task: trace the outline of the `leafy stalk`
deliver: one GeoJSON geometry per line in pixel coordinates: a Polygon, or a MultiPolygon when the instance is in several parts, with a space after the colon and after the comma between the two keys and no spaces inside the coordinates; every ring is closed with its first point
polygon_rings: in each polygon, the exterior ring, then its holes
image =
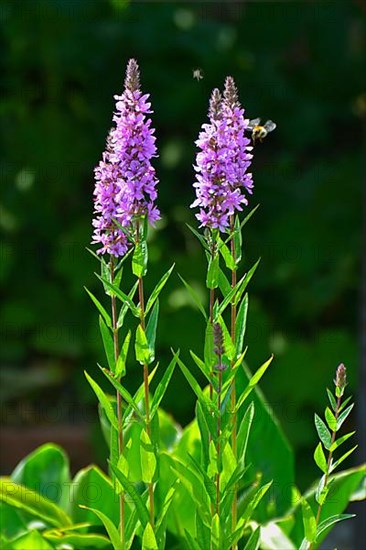
{"type": "MultiPolygon", "coordinates": [[[[354,432],[345,435],[337,440],[337,433],[353,408],[352,404],[345,408],[349,398],[342,403],[342,400],[347,383],[346,378],[346,367],[342,363],[337,367],[335,382],[335,397],[328,389],[327,391],[331,407],[327,407],[325,411],[326,425],[321,418],[315,415],[315,423],[318,434],[321,441],[316,448],[314,455],[315,462],[324,474],[319,483],[316,495],[316,499],[318,503],[317,513],[315,518],[314,535],[311,540],[308,549],[313,550],[317,538],[322,530],[323,521],[319,526],[322,509],[329,492],[330,480],[330,474],[336,469],[338,465],[354,451],[356,447],[352,448],[341,456],[337,461],[333,462],[333,453],[340,445],[352,436],[354,432]],[[326,459],[323,449],[323,445],[328,452],[328,456],[326,459]]],[[[352,516],[346,516],[342,517],[340,515],[338,521],[352,516]]]]}
{"type": "MultiPolygon", "coordinates": [[[[112,324],[113,339],[115,366],[117,364],[119,357],[118,321],[116,299],[115,294],[111,294],[112,324]]],[[[117,430],[118,436],[118,453],[120,457],[122,455],[124,446],[123,435],[123,419],[122,398],[120,392],[116,391],[117,407],[117,420],[118,426],[117,430]]],[[[125,545],[125,505],[124,492],[122,489],[119,495],[120,528],[120,534],[122,549],[125,545]]],[[[110,264],[110,269],[111,283],[114,284],[115,274],[115,269],[113,257],[111,255],[110,264]]]]}
{"type": "MultiPolygon", "coordinates": [[[[150,401],[149,396],[149,370],[147,361],[144,361],[143,368],[144,395],[146,422],[146,431],[149,438],[151,439],[150,401]]],[[[145,318],[145,301],[144,296],[143,275],[141,272],[138,276],[138,292],[140,308],[140,323],[143,333],[146,333],[145,318]]],[[[148,484],[149,501],[150,521],[152,527],[154,527],[154,485],[152,480],[148,484]]],[[[136,246],[140,245],[140,224],[137,220],[136,229],[136,246]]]]}
{"type": "MultiPolygon", "coordinates": [[[[237,458],[237,424],[236,401],[236,388],[235,377],[234,375],[231,385],[231,408],[233,416],[232,423],[232,432],[231,436],[232,444],[232,450],[235,458],[237,458]]],[[[233,267],[231,271],[231,288],[234,289],[237,283],[236,262],[236,256],[234,236],[235,225],[234,220],[234,215],[230,215],[230,234],[231,232],[230,246],[231,254],[235,265],[233,267]]],[[[235,345],[236,335],[236,304],[234,299],[231,304],[231,338],[234,346],[235,345]]],[[[234,488],[234,492],[232,508],[232,530],[235,531],[237,522],[237,488],[235,484],[234,488]]],[[[233,368],[235,361],[235,356],[231,362],[231,369],[233,368]]],[[[232,547],[233,550],[238,546],[235,544],[232,547]]]]}

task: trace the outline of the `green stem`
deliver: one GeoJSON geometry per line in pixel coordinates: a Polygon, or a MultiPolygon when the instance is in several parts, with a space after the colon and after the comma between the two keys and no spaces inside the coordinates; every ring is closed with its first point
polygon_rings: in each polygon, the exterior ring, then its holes
{"type": "MultiPolygon", "coordinates": [[[[119,345],[118,332],[117,311],[116,298],[114,294],[111,297],[112,321],[114,352],[115,363],[116,365],[119,357],[119,345]]],[[[119,456],[121,456],[124,448],[123,433],[123,422],[122,399],[120,394],[117,390],[116,395],[117,405],[118,431],[117,429],[118,445],[118,450],[119,456]]],[[[119,497],[120,527],[121,544],[123,549],[125,546],[125,502],[123,489],[121,491],[119,497]]],[[[113,285],[115,272],[114,271],[114,261],[112,256],[110,262],[110,268],[111,282],[113,285]]]]}
{"type": "MultiPolygon", "coordinates": [[[[232,449],[235,459],[237,456],[237,416],[233,411],[232,427],[232,433],[231,437],[232,441],[232,449]]],[[[233,302],[231,305],[231,338],[234,345],[235,345],[236,332],[236,306],[233,302]]],[[[232,508],[232,530],[235,531],[237,522],[237,487],[234,485],[234,492],[232,508]]],[[[232,236],[230,240],[231,254],[235,263],[236,261],[235,244],[233,234],[235,227],[235,220],[233,214],[230,218],[230,230],[232,236]]],[[[235,378],[233,378],[231,385],[231,410],[235,411],[236,405],[236,387],[235,378]]],[[[231,275],[231,288],[235,287],[237,283],[237,276],[236,269],[233,269],[231,275]]],[[[231,362],[231,369],[234,365],[235,361],[234,358],[231,362]]],[[[233,545],[232,550],[236,549],[238,545],[233,545]]]]}
{"type": "MultiPolygon", "coordinates": [[[[220,464],[221,460],[220,461],[221,451],[221,444],[220,440],[221,436],[221,402],[222,380],[222,371],[220,370],[218,374],[218,384],[217,401],[218,409],[217,432],[217,438],[218,436],[217,445],[217,458],[218,468],[220,468],[220,464]]],[[[220,471],[218,471],[216,477],[216,513],[220,518],[220,471]]],[[[219,365],[221,365],[221,357],[219,357],[219,365]]]]}
{"type": "MultiPolygon", "coordinates": [[[[328,484],[332,459],[333,455],[333,451],[330,450],[329,453],[327,463],[327,471],[325,475],[324,484],[324,488],[326,488],[328,484]]],[[[337,399],[335,414],[335,418],[337,421],[340,411],[340,409],[342,398],[340,395],[337,399]]],[[[318,526],[320,519],[322,508],[324,503],[320,503],[318,507],[316,518],[316,528],[318,526]]],[[[331,444],[330,446],[331,448],[336,438],[336,432],[334,429],[332,432],[331,444]]],[[[312,542],[309,547],[309,550],[313,550],[314,543],[312,542]]]]}
{"type": "MultiPolygon", "coordinates": [[[[149,371],[148,366],[145,362],[143,366],[144,397],[145,407],[146,431],[151,441],[151,430],[150,411],[149,388],[149,371]]],[[[140,275],[138,278],[138,290],[140,309],[140,324],[145,334],[145,307],[144,294],[143,279],[140,275]]],[[[151,481],[148,485],[149,500],[150,522],[152,527],[154,527],[154,485],[151,481]]],[[[138,221],[136,227],[136,244],[139,244],[140,234],[140,226],[138,221]]]]}

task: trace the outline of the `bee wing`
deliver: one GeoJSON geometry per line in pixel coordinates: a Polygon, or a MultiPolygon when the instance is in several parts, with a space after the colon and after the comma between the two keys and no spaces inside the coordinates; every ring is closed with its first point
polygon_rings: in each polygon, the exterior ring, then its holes
{"type": "Polygon", "coordinates": [[[267,120],[264,126],[264,128],[268,131],[266,132],[270,132],[273,131],[276,127],[277,125],[271,120],[267,120]]]}
{"type": "Polygon", "coordinates": [[[249,129],[253,129],[254,127],[259,125],[261,120],[260,118],[258,118],[250,120],[248,125],[247,128],[249,129]]]}

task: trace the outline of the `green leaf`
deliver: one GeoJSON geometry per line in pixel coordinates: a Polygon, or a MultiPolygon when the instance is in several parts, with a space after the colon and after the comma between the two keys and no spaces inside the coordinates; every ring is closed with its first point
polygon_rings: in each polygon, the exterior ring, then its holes
{"type": "Polygon", "coordinates": [[[158,550],[158,547],[153,529],[150,523],[148,523],[145,528],[143,533],[142,542],[142,550],[158,550]]]}
{"type": "Polygon", "coordinates": [[[39,518],[43,519],[47,524],[58,527],[67,526],[72,524],[71,519],[60,507],[50,500],[42,496],[38,493],[22,485],[17,484],[5,477],[0,479],[0,500],[12,506],[39,518]]]}
{"type": "Polygon", "coordinates": [[[235,339],[236,355],[238,356],[242,353],[243,349],[245,332],[246,332],[246,324],[248,308],[248,294],[245,295],[240,305],[237,315],[235,330],[235,339]]]}
{"type": "Polygon", "coordinates": [[[85,370],[84,373],[88,381],[95,393],[109,420],[112,425],[115,429],[118,429],[118,424],[117,419],[110,401],[106,395],[100,387],[89,375],[85,370]]]}
{"type": "Polygon", "coordinates": [[[253,401],[248,407],[240,423],[237,435],[237,456],[242,458],[243,462],[245,462],[246,451],[250,432],[253,420],[255,407],[253,401]]]}
{"type": "Polygon", "coordinates": [[[327,392],[330,404],[331,404],[333,411],[336,411],[337,407],[337,403],[335,398],[334,396],[328,388],[327,387],[327,392]]]}
{"type": "Polygon", "coordinates": [[[218,281],[219,283],[219,287],[221,291],[223,296],[226,296],[231,290],[231,286],[226,276],[222,270],[223,269],[219,268],[219,277],[218,281]]]}
{"type": "Polygon", "coordinates": [[[168,280],[174,268],[175,264],[173,264],[170,268],[162,277],[153,290],[147,302],[146,307],[145,314],[147,314],[150,310],[154,304],[160,293],[163,288],[168,280]]]}
{"type": "Polygon", "coordinates": [[[229,270],[233,270],[236,269],[236,265],[233,257],[228,246],[224,243],[220,237],[218,239],[218,249],[224,260],[226,266],[229,270]]]}
{"type": "Polygon", "coordinates": [[[301,502],[302,508],[303,522],[305,535],[306,539],[310,542],[314,542],[316,538],[316,532],[317,528],[316,524],[316,520],[311,508],[305,499],[302,499],[301,502]]]}
{"type": "Polygon", "coordinates": [[[123,303],[120,310],[119,317],[118,315],[117,327],[120,328],[123,326],[124,319],[127,312],[129,308],[129,303],[132,302],[133,304],[133,299],[135,294],[138,287],[139,281],[137,280],[133,286],[128,294],[128,297],[130,301],[127,303],[123,303]]]}
{"type": "Polygon", "coordinates": [[[149,318],[146,329],[146,336],[150,353],[151,359],[151,363],[155,358],[155,347],[156,335],[157,325],[159,313],[159,300],[157,300],[154,305],[149,318]]]}
{"type": "Polygon", "coordinates": [[[142,365],[148,365],[151,361],[151,355],[145,331],[139,323],[136,332],[135,348],[136,360],[142,365]]]}
{"type": "Polygon", "coordinates": [[[323,475],[320,480],[315,494],[315,500],[319,503],[317,504],[323,505],[329,492],[329,486],[327,485],[328,486],[325,485],[326,477],[327,476],[323,475]]]}
{"type": "Polygon", "coordinates": [[[252,533],[244,548],[244,550],[258,550],[259,546],[261,529],[259,525],[252,533]]]}
{"type": "Polygon", "coordinates": [[[165,372],[154,393],[153,399],[151,405],[151,409],[150,416],[152,420],[157,411],[159,407],[160,403],[164,396],[168,386],[175,367],[178,358],[174,355],[165,372]]]}
{"type": "Polygon", "coordinates": [[[331,472],[332,472],[349,456],[353,453],[358,446],[359,445],[356,445],[348,451],[339,458],[338,460],[331,464],[330,471],[331,472]]]}
{"type": "Polygon", "coordinates": [[[19,485],[23,485],[28,488],[35,491],[44,497],[52,501],[65,509],[69,503],[69,493],[68,488],[70,483],[69,461],[67,456],[61,448],[54,444],[49,443],[41,446],[27,456],[19,463],[11,474],[11,478],[13,482],[19,485]]]}
{"type": "Polygon", "coordinates": [[[339,408],[339,413],[343,410],[352,398],[352,396],[350,396],[344,400],[341,404],[339,408]]]}
{"type": "Polygon", "coordinates": [[[210,256],[208,267],[206,280],[206,284],[207,288],[212,289],[214,289],[218,287],[219,268],[219,256],[217,253],[212,256],[210,256]]]}
{"type": "Polygon", "coordinates": [[[99,322],[100,330],[106,355],[109,368],[111,372],[115,372],[115,366],[114,345],[113,338],[108,328],[101,315],[99,317],[99,322]]]}
{"type": "Polygon", "coordinates": [[[126,363],[131,336],[131,330],[129,330],[125,338],[117,361],[115,375],[117,379],[119,379],[126,374],[126,363]]]}
{"type": "Polygon", "coordinates": [[[321,441],[326,449],[329,450],[331,445],[331,441],[332,439],[331,434],[328,429],[323,420],[315,413],[314,417],[315,425],[320,441],[321,441]]]}
{"type": "Polygon", "coordinates": [[[192,298],[195,304],[207,322],[207,315],[201,301],[199,296],[192,286],[187,283],[179,273],[178,275],[179,277],[183,283],[186,289],[192,298]]]}
{"type": "Polygon", "coordinates": [[[197,238],[204,248],[205,250],[209,251],[209,248],[205,239],[201,234],[188,224],[186,224],[187,226],[190,230],[197,238]]]}
{"type": "Polygon", "coordinates": [[[204,356],[205,364],[210,373],[217,361],[217,357],[214,351],[214,340],[213,327],[212,323],[209,319],[206,326],[205,336],[204,349],[204,356]]]}
{"type": "Polygon", "coordinates": [[[1,545],[2,550],[52,550],[53,546],[48,543],[38,531],[34,530],[30,530],[28,533],[24,533],[12,540],[7,544],[1,545]]]}
{"type": "Polygon", "coordinates": [[[235,354],[235,347],[232,341],[231,336],[221,315],[218,319],[218,323],[219,323],[222,329],[224,341],[224,348],[225,352],[224,355],[226,355],[230,361],[234,360],[235,354]]]}
{"type": "Polygon", "coordinates": [[[321,469],[323,473],[327,473],[327,461],[325,455],[323,451],[322,445],[319,441],[319,443],[316,448],[314,454],[314,458],[315,462],[320,469],[321,469]]]}
{"type": "Polygon", "coordinates": [[[152,483],[156,470],[157,463],[152,443],[146,431],[143,428],[140,435],[140,454],[141,460],[142,480],[146,483],[152,483]]]}
{"type": "Polygon", "coordinates": [[[216,512],[212,518],[211,529],[211,541],[213,550],[219,550],[220,546],[221,531],[220,524],[220,520],[219,516],[216,512]]]}
{"type": "Polygon", "coordinates": [[[119,299],[122,303],[127,305],[135,317],[139,318],[140,314],[139,307],[138,307],[133,303],[132,299],[115,285],[111,283],[107,280],[96,274],[97,277],[111,290],[112,290],[114,295],[119,298],[119,299]]]}
{"type": "Polygon", "coordinates": [[[134,484],[129,481],[124,474],[111,464],[111,468],[124,489],[131,498],[134,503],[137,510],[139,519],[142,526],[144,529],[146,526],[149,522],[149,513],[147,508],[140,495],[135,488],[134,484]]]}
{"type": "Polygon", "coordinates": [[[251,378],[246,389],[240,396],[237,402],[236,411],[240,409],[241,406],[250,394],[258,383],[266,371],[271,363],[273,359],[273,354],[255,373],[251,378]]]}
{"type": "Polygon", "coordinates": [[[116,527],[109,517],[99,510],[89,507],[80,504],[80,508],[88,510],[95,514],[102,522],[107,532],[114,549],[115,550],[121,550],[121,541],[119,533],[116,527]]]}
{"type": "Polygon", "coordinates": [[[344,520],[350,519],[356,516],[354,515],[356,514],[339,514],[332,516],[323,521],[318,525],[317,532],[317,537],[318,537],[325,531],[334,524],[344,520]]]}
{"type": "Polygon", "coordinates": [[[352,404],[346,408],[339,416],[337,419],[337,432],[343,424],[346,419],[350,413],[353,408],[354,404],[352,404]]]}
{"type": "Polygon", "coordinates": [[[212,382],[212,377],[210,376],[210,372],[206,365],[194,352],[190,350],[190,354],[193,359],[207,380],[208,382],[212,382]]]}
{"type": "Polygon", "coordinates": [[[109,517],[116,526],[119,521],[119,510],[112,480],[101,470],[96,465],[92,465],[80,470],[75,476],[72,483],[69,502],[70,508],[70,513],[75,523],[86,523],[99,526],[103,523],[95,514],[88,509],[82,509],[79,505],[90,507],[97,509],[109,517]]]}
{"type": "Polygon", "coordinates": [[[109,328],[112,328],[112,323],[111,318],[105,309],[95,296],[85,287],[84,287],[86,291],[104,319],[106,323],[109,328]]]}
{"type": "Polygon", "coordinates": [[[329,450],[333,452],[334,451],[347,440],[353,435],[357,432],[353,431],[349,433],[344,435],[344,436],[335,441],[334,442],[331,446],[329,450]]]}
{"type": "Polygon", "coordinates": [[[238,304],[240,300],[242,295],[247,287],[257,268],[260,262],[261,258],[259,258],[255,264],[252,267],[244,276],[242,279],[237,292],[235,295],[234,300],[234,304],[236,305],[238,304]]]}
{"type": "Polygon", "coordinates": [[[72,532],[56,529],[52,529],[43,533],[45,538],[60,548],[69,546],[73,548],[81,549],[85,548],[89,549],[91,548],[96,549],[110,547],[110,540],[106,537],[104,535],[92,533],[84,533],[72,532]]]}
{"type": "Polygon", "coordinates": [[[216,447],[213,440],[212,439],[209,443],[209,464],[207,469],[207,473],[210,478],[213,478],[218,472],[218,455],[216,447]]]}
{"type": "MultiPolygon", "coordinates": [[[[123,398],[131,407],[140,419],[143,421],[144,417],[138,406],[136,400],[131,395],[126,388],[123,387],[122,384],[117,381],[109,372],[102,368],[101,370],[115,388],[120,394],[123,398]]],[[[118,425],[115,425],[111,422],[115,429],[118,429],[118,425]]],[[[116,416],[115,418],[116,422],[117,422],[116,416]]]]}
{"type": "Polygon", "coordinates": [[[199,513],[197,513],[196,516],[196,536],[198,544],[201,549],[207,548],[208,550],[210,547],[210,526],[207,525],[202,519],[199,513]]]}
{"type": "Polygon", "coordinates": [[[147,271],[148,255],[148,249],[147,244],[145,240],[141,240],[135,245],[134,250],[132,258],[132,271],[135,276],[139,278],[145,276],[147,271]]]}
{"type": "Polygon", "coordinates": [[[327,408],[326,406],[325,413],[325,418],[329,428],[332,432],[335,431],[337,431],[337,421],[334,415],[328,406],[327,408]]]}
{"type": "Polygon", "coordinates": [[[251,518],[254,511],[257,507],[271,486],[273,482],[269,482],[257,490],[247,506],[242,516],[243,520],[244,518],[245,524],[251,518]]]}

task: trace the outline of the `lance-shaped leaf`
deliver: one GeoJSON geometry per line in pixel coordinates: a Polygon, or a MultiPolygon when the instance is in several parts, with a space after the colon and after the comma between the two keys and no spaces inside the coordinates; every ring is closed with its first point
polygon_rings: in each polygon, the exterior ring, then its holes
{"type": "Polygon", "coordinates": [[[218,287],[219,268],[219,256],[217,253],[212,256],[210,256],[209,260],[206,280],[206,284],[207,288],[212,289],[214,289],[218,287]]]}
{"type": "Polygon", "coordinates": [[[152,527],[150,523],[148,523],[145,528],[143,533],[142,542],[142,550],[158,550],[158,547],[153,528],[152,527]]]}
{"type": "Polygon", "coordinates": [[[147,244],[145,239],[144,239],[135,244],[132,260],[132,271],[135,276],[139,278],[145,276],[147,271],[148,255],[148,249],[147,244]]]}
{"type": "Polygon", "coordinates": [[[334,524],[344,520],[350,519],[356,516],[354,515],[356,514],[339,514],[332,516],[323,521],[318,525],[317,532],[317,537],[318,537],[325,531],[334,524]]]}
{"type": "Polygon", "coordinates": [[[143,528],[145,528],[150,519],[149,513],[145,503],[144,502],[141,495],[137,491],[133,483],[131,483],[121,471],[117,468],[111,464],[111,468],[120,483],[135,505],[138,514],[139,520],[143,528]]]}
{"type": "Polygon", "coordinates": [[[82,505],[78,506],[83,509],[89,510],[95,514],[102,522],[107,532],[114,549],[115,550],[121,550],[121,542],[118,530],[109,517],[99,510],[82,505]]]}
{"type": "Polygon", "coordinates": [[[183,283],[186,289],[190,295],[193,300],[193,301],[207,322],[207,315],[204,308],[200,298],[198,294],[191,285],[189,285],[179,273],[178,275],[179,277],[183,283]]]}
{"type": "Polygon", "coordinates": [[[151,363],[151,355],[147,339],[146,334],[144,330],[140,324],[139,324],[136,331],[135,349],[136,359],[141,365],[145,365],[151,363]]]}
{"type": "Polygon", "coordinates": [[[242,233],[241,229],[242,229],[238,215],[235,217],[234,230],[234,231],[232,235],[234,246],[235,260],[236,266],[238,266],[241,260],[242,254],[242,233]]]}
{"type": "Polygon", "coordinates": [[[186,224],[187,226],[190,230],[197,238],[200,242],[204,248],[205,250],[209,251],[210,249],[205,238],[196,230],[188,224],[186,224]]]}
{"type": "Polygon", "coordinates": [[[241,406],[253,390],[260,380],[268,368],[271,363],[273,359],[273,354],[255,373],[251,378],[246,388],[237,401],[236,410],[237,412],[241,406]]]}
{"type": "Polygon", "coordinates": [[[248,307],[248,294],[245,295],[239,307],[237,315],[235,331],[235,341],[236,355],[238,356],[242,353],[243,349],[245,332],[246,332],[246,326],[248,307]]]}
{"type": "MultiPolygon", "coordinates": [[[[145,417],[143,415],[138,406],[135,400],[128,391],[115,377],[110,374],[107,370],[100,367],[101,370],[106,377],[120,394],[123,398],[134,411],[141,420],[145,417]]],[[[113,426],[117,429],[117,425],[113,426]]]]}
{"type": "Polygon", "coordinates": [[[314,416],[315,425],[319,438],[327,450],[329,450],[331,445],[331,441],[332,439],[331,434],[324,422],[316,413],[314,416]]]}
{"type": "Polygon", "coordinates": [[[140,436],[140,455],[142,476],[142,480],[146,483],[152,483],[156,470],[157,463],[155,455],[153,446],[149,436],[145,430],[146,429],[142,429],[140,436]]]}
{"type": "Polygon", "coordinates": [[[329,400],[330,403],[332,407],[333,411],[336,411],[337,407],[337,403],[335,398],[334,396],[328,388],[327,389],[327,393],[329,400]]]}
{"type": "Polygon", "coordinates": [[[192,358],[203,374],[207,380],[209,382],[213,382],[215,388],[215,384],[210,375],[210,371],[207,367],[204,361],[201,360],[194,352],[190,350],[190,353],[192,358]]]}
{"type": "Polygon", "coordinates": [[[88,381],[96,395],[101,405],[104,410],[109,421],[115,429],[118,429],[118,424],[117,419],[110,400],[104,392],[100,387],[90,376],[85,370],[84,373],[88,381]]]}
{"type": "Polygon", "coordinates": [[[99,322],[100,330],[105,351],[109,368],[113,372],[115,372],[115,364],[114,345],[113,338],[110,331],[107,326],[101,315],[99,317],[99,322]]]}
{"type": "Polygon", "coordinates": [[[133,303],[132,299],[115,285],[111,283],[97,274],[95,275],[104,283],[105,283],[110,290],[112,290],[114,295],[121,300],[123,304],[127,304],[134,316],[139,318],[140,314],[140,312],[139,307],[138,307],[133,303]]]}
{"type": "Polygon", "coordinates": [[[316,538],[316,533],[317,529],[316,524],[316,520],[312,510],[310,506],[306,500],[302,498],[301,502],[302,508],[303,521],[305,537],[310,542],[314,542],[316,538]]]}
{"type": "Polygon", "coordinates": [[[339,447],[353,435],[357,432],[353,431],[336,440],[331,446],[329,450],[333,452],[334,451],[339,447]]]}
{"type": "Polygon", "coordinates": [[[233,270],[237,268],[236,267],[235,261],[232,255],[228,246],[224,243],[220,237],[218,239],[218,249],[224,260],[226,266],[229,270],[233,270]]]}
{"type": "Polygon", "coordinates": [[[173,264],[170,268],[162,277],[153,290],[148,300],[146,305],[145,314],[147,314],[153,306],[161,291],[165,285],[169,278],[174,268],[175,264],[173,264]]]}
{"type": "MultiPolygon", "coordinates": [[[[129,308],[129,303],[131,302],[126,302],[122,304],[118,318],[117,323],[117,327],[120,328],[123,326],[124,319],[127,312],[129,308]]],[[[135,294],[138,287],[139,281],[137,280],[133,286],[128,294],[128,298],[132,303],[135,294]]]]}
{"type": "Polygon", "coordinates": [[[356,445],[340,457],[338,460],[331,464],[330,471],[331,472],[335,471],[336,468],[349,456],[355,451],[358,446],[359,445],[356,445]]]}
{"type": "Polygon", "coordinates": [[[315,462],[320,469],[321,469],[323,473],[327,473],[327,461],[321,444],[320,441],[316,448],[314,454],[314,458],[315,462]]]}
{"type": "Polygon", "coordinates": [[[352,404],[346,408],[339,416],[337,419],[336,425],[337,427],[337,431],[338,431],[345,421],[353,408],[354,404],[352,404]]]}
{"type": "Polygon", "coordinates": [[[115,375],[118,380],[120,377],[125,375],[126,371],[126,363],[129,346],[131,338],[131,330],[129,330],[125,338],[122,346],[120,352],[117,362],[116,367],[115,375]]]}
{"type": "Polygon", "coordinates": [[[260,257],[257,261],[248,272],[244,275],[243,280],[243,281],[239,287],[238,292],[235,294],[234,299],[234,303],[236,306],[239,302],[250,281],[252,278],[260,262],[261,258],[260,257]]]}
{"type": "Polygon", "coordinates": [[[259,546],[261,529],[259,525],[252,533],[244,548],[244,550],[258,550],[259,546]]]}
{"type": "Polygon", "coordinates": [[[95,296],[85,287],[84,287],[86,291],[104,319],[106,323],[109,328],[112,328],[112,323],[111,318],[105,309],[95,296]]]}
{"type": "Polygon", "coordinates": [[[331,431],[337,431],[337,420],[333,413],[328,406],[327,408],[326,406],[325,413],[325,418],[328,426],[331,431]]]}
{"type": "Polygon", "coordinates": [[[176,364],[177,360],[177,355],[174,354],[173,358],[164,373],[164,374],[155,391],[151,405],[151,409],[150,416],[152,420],[158,410],[160,403],[164,396],[168,386],[176,364]]]}
{"type": "Polygon", "coordinates": [[[157,325],[159,313],[159,300],[157,300],[154,305],[149,318],[146,329],[146,336],[150,353],[151,361],[152,363],[155,358],[155,347],[156,337],[157,325]]]}
{"type": "Polygon", "coordinates": [[[231,285],[228,280],[225,274],[221,268],[219,270],[219,278],[218,283],[219,281],[219,287],[221,291],[223,296],[226,296],[231,290],[231,285]]]}
{"type": "Polygon", "coordinates": [[[245,462],[246,451],[250,432],[254,416],[254,404],[255,403],[251,402],[246,411],[240,424],[237,435],[237,456],[242,458],[243,462],[245,462]]]}

